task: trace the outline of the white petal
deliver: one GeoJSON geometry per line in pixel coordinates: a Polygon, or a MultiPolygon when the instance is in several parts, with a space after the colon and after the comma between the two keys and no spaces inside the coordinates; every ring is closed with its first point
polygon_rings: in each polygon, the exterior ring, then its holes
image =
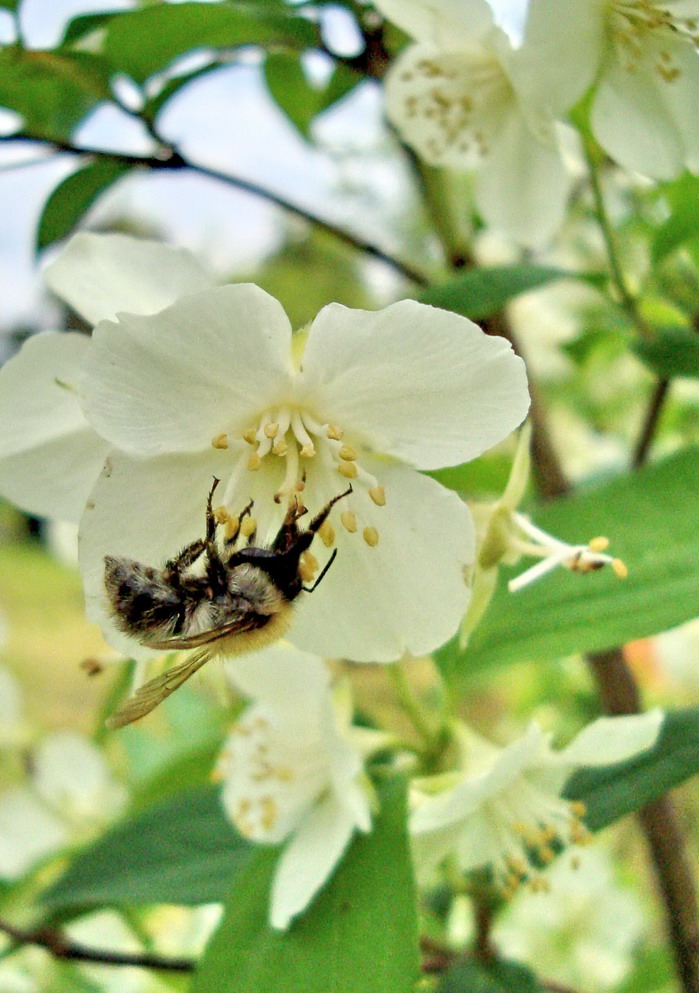
{"type": "Polygon", "coordinates": [[[99,824],[117,813],[125,800],[125,795],[121,785],[115,782],[99,749],[88,739],[76,732],[68,731],[57,731],[43,738],[38,745],[34,754],[35,765],[33,779],[37,792],[56,812],[61,812],[72,820],[85,818],[99,824]]]}
{"type": "Polygon", "coordinates": [[[46,517],[77,521],[110,447],[89,425],[81,409],[78,391],[82,364],[90,347],[90,339],[82,334],[49,332],[33,336],[25,344],[20,353],[4,365],[0,373],[0,419],[4,427],[0,443],[0,493],[28,511],[46,517]]]}
{"type": "Polygon", "coordinates": [[[474,531],[468,508],[454,493],[401,464],[364,459],[362,464],[375,474],[386,490],[386,507],[375,507],[368,498],[355,502],[358,521],[357,533],[347,534],[338,523],[336,527],[338,554],[326,577],[314,592],[301,596],[288,637],[294,644],[325,657],[342,657],[356,661],[392,662],[407,653],[418,656],[434,650],[454,634],[466,609],[469,593],[464,580],[464,569],[472,563],[474,554],[474,531]],[[371,547],[362,539],[365,526],[375,527],[380,537],[377,547],[371,547]]]}
{"type": "Polygon", "coordinates": [[[291,379],[291,326],[279,302],[251,283],[216,288],[184,298],[153,317],[121,314],[118,323],[104,322],[96,328],[86,366],[85,408],[91,423],[120,450],[141,455],[156,455],[171,451],[193,451],[209,447],[214,436],[230,432],[238,438],[256,413],[258,417],[267,404],[286,399],[291,379]]]}
{"type": "Polygon", "coordinates": [[[594,766],[605,765],[623,761],[653,746],[656,741],[666,715],[658,708],[641,715],[622,716],[598,719],[583,729],[570,744],[556,755],[556,759],[572,766],[594,766]]]}
{"type": "Polygon", "coordinates": [[[536,89],[539,100],[556,116],[568,109],[580,98],[593,81],[604,49],[604,13],[605,3],[587,0],[530,0],[528,9],[523,50],[530,65],[530,82],[536,89]]]}
{"type": "Polygon", "coordinates": [[[487,224],[528,247],[543,247],[557,231],[564,219],[566,202],[571,183],[552,132],[549,145],[535,138],[521,113],[515,107],[508,116],[476,178],[476,203],[487,224]]]}
{"type": "Polygon", "coordinates": [[[482,0],[440,0],[436,2],[428,0],[376,0],[374,6],[386,17],[417,41],[430,43],[440,47],[456,47],[488,31],[493,23],[493,15],[487,3],[482,0]]]}
{"type": "Polygon", "coordinates": [[[280,642],[254,653],[227,661],[225,665],[227,677],[236,688],[249,697],[265,703],[300,719],[310,708],[317,707],[328,696],[330,685],[330,673],[324,662],[316,656],[299,650],[287,642],[280,642]]]}
{"type": "Polygon", "coordinates": [[[286,929],[294,917],[304,910],[329,878],[345,851],[354,832],[355,825],[345,808],[338,804],[334,797],[328,797],[312,810],[303,822],[281,856],[275,875],[272,889],[270,919],[272,927],[282,930],[286,929]]]}
{"type": "Polygon", "coordinates": [[[351,310],[335,303],[323,308],[312,325],[304,353],[299,387],[326,419],[362,435],[376,451],[389,454],[425,469],[458,464],[477,457],[512,431],[525,417],[529,404],[524,364],[505,339],[489,336],[467,318],[407,299],[377,312],[351,310]]]}
{"type": "Polygon", "coordinates": [[[183,295],[196,292],[214,285],[213,278],[188,251],[169,247],[160,243],[119,234],[79,233],[72,238],[61,253],[45,271],[45,279],[50,288],[90,323],[95,324],[104,319],[111,319],[120,311],[149,315],[161,310],[183,295]]]}
{"type": "Polygon", "coordinates": [[[17,787],[0,795],[0,878],[11,879],[18,878],[37,861],[65,845],[69,839],[66,827],[61,820],[48,810],[28,787],[17,787]]]}

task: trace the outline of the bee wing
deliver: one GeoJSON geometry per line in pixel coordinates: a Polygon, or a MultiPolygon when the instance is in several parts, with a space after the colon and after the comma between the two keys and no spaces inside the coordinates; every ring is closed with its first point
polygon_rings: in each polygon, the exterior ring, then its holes
{"type": "MultiPolygon", "coordinates": [[[[249,631],[262,626],[259,622],[259,615],[242,615],[226,624],[200,632],[194,635],[174,637],[155,642],[150,640],[147,647],[162,651],[172,651],[198,647],[210,644],[231,634],[249,631]]],[[[264,616],[264,622],[268,621],[270,617],[264,616]]]]}
{"type": "Polygon", "coordinates": [[[211,656],[208,650],[204,650],[189,657],[143,685],[136,692],[118,711],[107,719],[106,724],[109,729],[116,729],[125,726],[141,718],[149,713],[204,665],[211,656]]]}

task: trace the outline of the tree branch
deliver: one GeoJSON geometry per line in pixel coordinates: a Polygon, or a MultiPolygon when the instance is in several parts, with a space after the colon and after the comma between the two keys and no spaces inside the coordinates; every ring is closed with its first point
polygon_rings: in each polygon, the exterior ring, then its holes
{"type": "Polygon", "coordinates": [[[42,927],[32,930],[21,929],[0,919],[0,932],[8,936],[18,945],[34,945],[44,949],[57,959],[97,963],[115,966],[126,966],[188,973],[194,971],[195,962],[189,959],[165,958],[151,953],[135,954],[105,951],[88,947],[67,938],[58,930],[50,927],[42,927]]]}

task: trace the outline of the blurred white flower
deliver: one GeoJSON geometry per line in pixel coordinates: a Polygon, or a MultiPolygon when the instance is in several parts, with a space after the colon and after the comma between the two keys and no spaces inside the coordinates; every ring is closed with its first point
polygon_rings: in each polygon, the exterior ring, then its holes
{"type": "Polygon", "coordinates": [[[302,490],[304,503],[313,513],[352,483],[353,493],[336,510],[321,536],[326,545],[338,544],[338,559],[317,591],[298,606],[290,638],[307,649],[357,660],[387,661],[432,650],[453,635],[469,599],[462,573],[473,557],[473,531],[468,510],[455,494],[418,472],[473,459],[520,424],[529,404],[524,367],[504,339],[489,337],[466,318],[407,300],[375,313],[325,306],[306,334],[295,337],[280,304],[254,285],[215,286],[184,253],[122,236],[77,235],[46,273],[50,286],[97,325],[91,341],[79,335],[39,335],[0,374],[0,411],[8,425],[8,441],[0,443],[0,491],[38,514],[75,516],[85,506],[80,532],[81,564],[89,613],[117,648],[134,651],[113,625],[104,597],[104,555],[119,555],[158,566],[186,543],[202,536],[206,494],[213,476],[220,478],[223,509],[236,516],[253,497],[259,543],[271,542],[289,501],[302,490]]]}
{"type": "Polygon", "coordinates": [[[386,114],[407,143],[429,164],[460,169],[477,168],[476,204],[487,223],[526,245],[539,246],[547,242],[563,220],[570,180],[563,161],[555,117],[529,86],[528,51],[513,48],[505,32],[495,25],[486,0],[449,0],[438,5],[425,0],[375,0],[376,8],[415,39],[396,59],[385,78],[386,114]]]}
{"type": "Polygon", "coordinates": [[[27,742],[31,733],[30,728],[25,716],[21,688],[19,683],[12,673],[5,666],[0,666],[0,748],[19,748],[27,742]]]}
{"type": "Polygon", "coordinates": [[[695,109],[699,85],[699,54],[696,49],[699,34],[699,2],[695,0],[566,0],[530,0],[523,50],[531,53],[531,79],[543,98],[548,100],[554,115],[568,109],[594,84],[589,120],[596,139],[609,155],[623,167],[657,179],[672,179],[684,170],[699,171],[699,119],[695,109]]]}
{"type": "Polygon", "coordinates": [[[223,801],[226,812],[240,833],[251,840],[269,844],[287,842],[276,869],[271,897],[270,924],[283,930],[297,914],[304,910],[332,873],[356,831],[370,831],[373,790],[364,771],[364,756],[385,742],[385,736],[351,725],[352,708],[347,684],[331,686],[329,670],[320,659],[281,643],[250,658],[228,662],[227,671],[233,685],[254,700],[232,730],[221,758],[218,771],[223,778],[223,801]]]}
{"type": "Polygon", "coordinates": [[[460,724],[459,730],[463,770],[416,782],[413,790],[410,828],[418,874],[427,876],[449,853],[454,855],[460,868],[466,871],[490,866],[494,881],[507,895],[515,891],[524,879],[536,879],[541,868],[553,860],[557,847],[584,842],[588,836],[582,821],[585,809],[562,798],[561,794],[568,777],[579,767],[592,767],[620,762],[654,745],[663,720],[663,712],[656,710],[643,715],[600,719],[585,727],[567,747],[555,752],[550,745],[551,736],[533,722],[523,737],[505,748],[498,748],[460,724]]]}
{"type": "Polygon", "coordinates": [[[673,684],[695,698],[699,696],[699,619],[695,619],[658,635],[652,639],[653,652],[661,668],[673,684]]]}
{"type": "Polygon", "coordinates": [[[127,796],[125,788],[113,778],[99,749],[82,735],[71,731],[57,731],[41,740],[31,754],[31,770],[28,783],[7,790],[0,798],[0,877],[11,879],[19,877],[39,860],[70,844],[82,841],[97,833],[123,809],[127,796]]]}
{"type": "Polygon", "coordinates": [[[546,889],[536,894],[524,888],[517,893],[495,925],[493,939],[504,955],[526,963],[548,980],[593,992],[616,988],[632,966],[634,952],[643,936],[644,920],[637,897],[615,881],[611,860],[605,851],[596,846],[576,853],[574,858],[562,857],[545,873],[546,889]]]}

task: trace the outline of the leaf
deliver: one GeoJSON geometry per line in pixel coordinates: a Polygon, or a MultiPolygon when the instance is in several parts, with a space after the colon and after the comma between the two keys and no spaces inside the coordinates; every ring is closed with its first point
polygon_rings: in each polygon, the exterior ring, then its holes
{"type": "Polygon", "coordinates": [[[0,8],[9,10],[14,11],[18,9],[20,4],[21,0],[0,0],[0,8]]]}
{"type": "Polygon", "coordinates": [[[218,788],[199,787],[182,791],[120,823],[99,840],[76,856],[64,875],[43,894],[42,901],[52,912],[78,906],[83,907],[163,903],[191,905],[221,901],[228,890],[232,879],[244,870],[258,850],[237,835],[225,817],[220,801],[218,788]]]}
{"type": "Polygon", "coordinates": [[[267,53],[264,68],[264,76],[270,95],[289,120],[305,139],[309,138],[309,126],[319,107],[319,91],[311,86],[307,80],[299,57],[295,53],[267,53]]]}
{"type": "Polygon", "coordinates": [[[456,312],[475,320],[490,316],[500,310],[515,296],[563,278],[576,278],[576,274],[559,269],[529,264],[470,269],[445,284],[430,286],[418,296],[421,302],[456,312]]]}
{"type": "Polygon", "coordinates": [[[117,12],[113,11],[102,12],[79,15],[73,18],[67,23],[61,43],[61,47],[70,45],[80,40],[89,34],[99,29],[114,17],[117,12]]]}
{"type": "Polygon", "coordinates": [[[140,83],[166,68],[179,56],[204,48],[232,48],[243,45],[285,45],[296,48],[312,47],[320,41],[317,26],[280,4],[257,5],[253,3],[229,2],[208,3],[200,2],[183,2],[175,4],[161,4],[127,12],[112,18],[107,25],[105,52],[117,70],[125,73],[140,83]]]}
{"type": "Polygon", "coordinates": [[[109,158],[100,158],[79,169],[64,180],[53,190],[44,206],[37,230],[36,243],[37,251],[40,251],[70,234],[100,195],[134,167],[130,164],[109,158]]]}
{"type": "Polygon", "coordinates": [[[681,328],[666,328],[659,330],[655,339],[651,341],[636,340],[633,344],[633,350],[660,378],[688,377],[695,378],[699,377],[699,334],[690,330],[681,328]]]}
{"type": "Polygon", "coordinates": [[[671,214],[655,233],[652,246],[652,259],[656,264],[662,261],[677,248],[691,239],[699,237],[699,178],[689,175],[685,175],[665,188],[665,194],[671,206],[671,214]]]}
{"type": "Polygon", "coordinates": [[[286,993],[410,993],[418,977],[417,928],[414,888],[406,832],[405,786],[400,780],[390,780],[381,791],[381,806],[371,834],[356,837],[332,878],[306,912],[285,932],[273,931],[267,923],[271,882],[276,859],[268,852],[260,853],[243,878],[238,878],[228,898],[224,919],[210,942],[193,981],[190,993],[258,993],[269,990],[286,993]]]}
{"type": "Polygon", "coordinates": [[[30,50],[26,51],[17,46],[8,46],[0,51],[0,106],[13,110],[24,118],[24,131],[32,136],[59,139],[66,139],[88,113],[100,102],[110,98],[109,79],[109,67],[100,59],[88,53],[74,52],[30,50]]]}
{"type": "Polygon", "coordinates": [[[699,581],[699,529],[693,509],[699,486],[699,451],[691,447],[663,461],[570,498],[553,502],[532,515],[536,524],[561,539],[579,543],[602,533],[612,540],[612,552],[622,558],[630,568],[627,580],[620,580],[608,569],[582,576],[561,568],[515,594],[507,593],[506,580],[524,569],[526,559],[516,568],[503,568],[496,594],[481,625],[474,632],[466,652],[461,652],[454,641],[439,651],[436,656],[446,678],[463,679],[469,672],[521,661],[546,661],[575,653],[601,650],[669,629],[697,615],[699,581]]]}
{"type": "Polygon", "coordinates": [[[527,967],[510,961],[500,960],[484,962],[471,959],[459,963],[450,969],[437,987],[436,993],[542,993],[543,989],[536,977],[527,967]]]}
{"type": "Polygon", "coordinates": [[[639,809],[699,772],[699,710],[692,709],[670,713],[666,716],[658,739],[654,747],[627,761],[610,766],[582,769],[575,773],[566,784],[565,795],[568,799],[581,801],[586,805],[585,823],[592,830],[598,830],[639,809]]]}

